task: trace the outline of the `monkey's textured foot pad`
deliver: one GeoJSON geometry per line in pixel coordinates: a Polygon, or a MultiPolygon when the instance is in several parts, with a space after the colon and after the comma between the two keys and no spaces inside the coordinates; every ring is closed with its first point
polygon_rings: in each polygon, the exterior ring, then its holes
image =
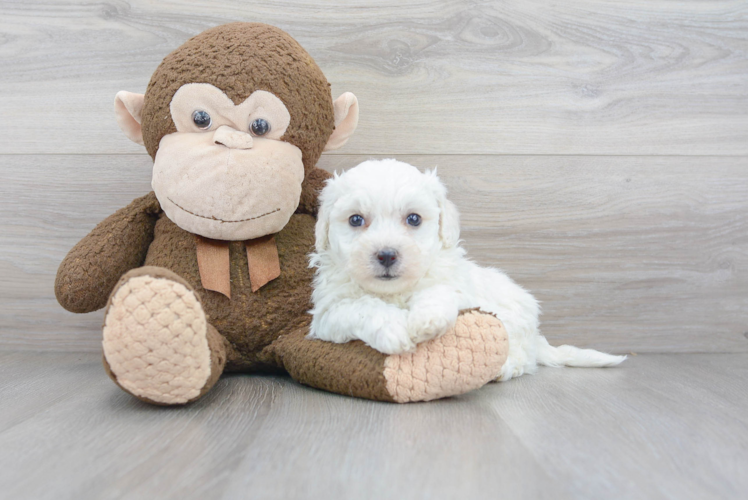
{"type": "Polygon", "coordinates": [[[211,354],[208,338],[208,325],[204,311],[195,293],[184,283],[161,276],[155,276],[141,273],[143,268],[125,276],[111,296],[103,330],[103,345],[105,362],[115,382],[128,392],[143,400],[160,404],[182,404],[198,398],[212,377],[211,354]]]}
{"type": "Polygon", "coordinates": [[[499,376],[508,352],[507,334],[501,322],[492,315],[469,309],[460,315],[454,328],[441,337],[418,345],[414,352],[400,355],[386,355],[371,348],[359,340],[343,344],[307,339],[308,327],[303,327],[279,338],[266,348],[261,355],[266,362],[285,368],[298,382],[331,392],[370,399],[400,403],[431,400],[461,394],[480,387],[499,376]]]}
{"type": "Polygon", "coordinates": [[[454,328],[438,338],[419,344],[414,352],[389,356],[384,361],[384,373],[388,393],[399,403],[431,400],[465,393],[484,385],[499,375],[508,355],[508,337],[501,321],[492,315],[475,310],[470,310],[460,315],[454,328]]]}

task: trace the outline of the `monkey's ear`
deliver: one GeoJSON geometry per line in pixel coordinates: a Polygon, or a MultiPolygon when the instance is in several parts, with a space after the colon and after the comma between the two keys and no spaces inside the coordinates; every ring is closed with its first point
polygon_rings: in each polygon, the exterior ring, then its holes
{"type": "Polygon", "coordinates": [[[347,92],[337,98],[333,103],[334,113],[335,128],[326,145],[323,151],[328,151],[337,149],[343,146],[353,134],[357,126],[359,113],[358,102],[354,94],[347,92]]]}
{"type": "Polygon", "coordinates": [[[115,97],[114,106],[117,122],[121,129],[129,139],[143,146],[144,144],[141,125],[142,113],[144,102],[144,95],[123,91],[119,91],[115,97]]]}

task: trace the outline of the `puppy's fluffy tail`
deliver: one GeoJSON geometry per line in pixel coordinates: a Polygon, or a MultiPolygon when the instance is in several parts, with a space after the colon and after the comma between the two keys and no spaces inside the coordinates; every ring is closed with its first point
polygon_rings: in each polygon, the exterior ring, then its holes
{"type": "Polygon", "coordinates": [[[568,345],[563,345],[556,347],[550,345],[544,336],[540,335],[538,339],[538,343],[537,360],[539,364],[555,367],[561,366],[582,367],[608,367],[617,365],[624,361],[627,357],[608,354],[592,349],[582,349],[568,345]]]}

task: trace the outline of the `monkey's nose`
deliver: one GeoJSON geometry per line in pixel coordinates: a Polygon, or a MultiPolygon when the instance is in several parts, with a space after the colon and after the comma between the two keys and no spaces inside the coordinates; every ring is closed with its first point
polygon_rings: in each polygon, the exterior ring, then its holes
{"type": "Polygon", "coordinates": [[[222,145],[232,149],[251,149],[253,145],[253,137],[248,133],[239,131],[231,127],[225,125],[220,127],[214,132],[213,139],[214,143],[222,145]]]}
{"type": "Polygon", "coordinates": [[[388,268],[395,264],[397,257],[397,251],[391,248],[387,248],[382,250],[377,253],[377,259],[382,266],[388,268]]]}

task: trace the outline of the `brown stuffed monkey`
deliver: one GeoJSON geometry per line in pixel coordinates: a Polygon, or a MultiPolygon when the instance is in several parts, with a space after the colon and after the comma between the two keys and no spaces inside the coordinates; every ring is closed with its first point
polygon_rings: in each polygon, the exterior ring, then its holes
{"type": "Polygon", "coordinates": [[[107,307],[103,335],[104,366],[111,377],[122,389],[146,402],[169,405],[192,402],[210,390],[224,371],[286,371],[300,383],[348,395],[395,402],[428,400],[466,392],[496,378],[506,357],[506,334],[497,318],[472,310],[461,315],[455,329],[439,339],[419,345],[415,352],[396,356],[383,355],[360,342],[334,344],[304,338],[308,328],[312,274],[306,257],[313,247],[317,194],[330,174],[314,167],[323,151],[341,147],[354,132],[358,119],[358,100],[349,92],[332,101],[329,83],[308,53],[290,36],[276,27],[254,23],[233,23],[204,31],[168,55],[156,70],[144,95],[120,91],[114,100],[118,124],[130,139],[144,145],[154,161],[152,191],[104,220],[71,250],[60,266],[55,285],[57,300],[69,311],[83,313],[107,307]]]}

